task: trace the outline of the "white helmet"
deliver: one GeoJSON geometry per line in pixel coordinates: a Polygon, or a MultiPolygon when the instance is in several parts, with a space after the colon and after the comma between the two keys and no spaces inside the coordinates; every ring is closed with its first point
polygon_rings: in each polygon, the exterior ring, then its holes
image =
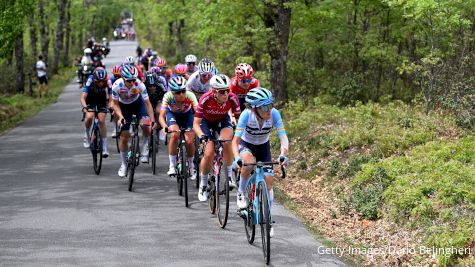
{"type": "Polygon", "coordinates": [[[134,64],[135,62],[135,60],[133,56],[128,56],[125,58],[125,62],[123,63],[130,64],[134,64]]]}
{"type": "Polygon", "coordinates": [[[91,48],[88,48],[84,49],[84,54],[92,54],[92,49],[91,48]]]}
{"type": "Polygon", "coordinates": [[[215,66],[213,62],[209,59],[208,58],[204,58],[199,62],[198,67],[198,69],[200,74],[203,73],[210,73],[215,71],[215,66]]]}
{"type": "Polygon", "coordinates": [[[102,38],[103,41],[107,41],[107,38],[105,37],[102,38]]]}
{"type": "Polygon", "coordinates": [[[230,78],[226,75],[222,74],[218,74],[213,76],[210,81],[210,85],[212,88],[219,89],[224,89],[229,88],[230,84],[230,78]]]}
{"type": "Polygon", "coordinates": [[[196,63],[197,59],[198,58],[194,55],[192,54],[190,54],[186,56],[185,59],[186,63],[191,63],[189,62],[196,63]]]}

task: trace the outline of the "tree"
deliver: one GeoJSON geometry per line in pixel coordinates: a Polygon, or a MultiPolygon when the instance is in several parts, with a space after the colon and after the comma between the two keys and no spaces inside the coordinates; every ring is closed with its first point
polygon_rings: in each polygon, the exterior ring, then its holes
{"type": "Polygon", "coordinates": [[[63,49],[64,39],[64,31],[66,20],[66,12],[67,0],[57,0],[58,17],[56,30],[55,34],[54,45],[54,54],[52,68],[52,73],[55,73],[54,74],[58,73],[59,65],[59,61],[60,55],[63,49]]]}
{"type": "Polygon", "coordinates": [[[38,0],[38,14],[40,30],[41,53],[43,56],[45,62],[48,62],[49,48],[49,24],[47,23],[48,17],[48,16],[45,12],[45,7],[44,0],[38,0]]]}

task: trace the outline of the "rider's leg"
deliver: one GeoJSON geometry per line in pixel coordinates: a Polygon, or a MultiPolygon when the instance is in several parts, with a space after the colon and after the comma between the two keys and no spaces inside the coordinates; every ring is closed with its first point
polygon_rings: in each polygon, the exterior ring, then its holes
{"type": "MultiPolygon", "coordinates": [[[[227,171],[228,177],[232,177],[232,165],[233,161],[232,142],[226,142],[224,143],[223,144],[223,156],[225,163],[226,161],[227,171]]],[[[220,139],[223,140],[232,140],[233,136],[233,132],[232,128],[222,128],[220,132],[220,139]]]]}
{"type": "Polygon", "coordinates": [[[106,113],[102,112],[98,114],[99,123],[100,131],[102,138],[102,145],[103,153],[104,155],[108,155],[108,151],[107,146],[108,146],[107,139],[107,129],[105,121],[106,121],[106,113]]]}

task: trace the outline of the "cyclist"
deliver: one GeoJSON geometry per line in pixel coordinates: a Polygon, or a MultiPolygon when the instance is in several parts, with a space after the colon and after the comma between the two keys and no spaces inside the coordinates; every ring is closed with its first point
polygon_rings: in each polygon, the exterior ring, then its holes
{"type": "Polygon", "coordinates": [[[165,78],[167,83],[167,85],[170,79],[173,74],[172,70],[169,69],[167,65],[167,61],[165,59],[161,58],[156,61],[156,66],[160,68],[161,71],[159,75],[165,78]]]}
{"type": "Polygon", "coordinates": [[[93,109],[97,106],[97,110],[101,111],[98,115],[99,123],[102,139],[103,149],[102,153],[104,158],[107,158],[109,154],[107,147],[107,130],[105,122],[106,114],[104,111],[108,108],[109,100],[109,91],[112,86],[111,82],[108,78],[106,70],[101,67],[99,67],[94,70],[93,75],[90,75],[87,80],[80,99],[81,104],[86,115],[84,123],[85,128],[84,139],[84,147],[89,148],[89,133],[94,117],[94,112],[91,112],[87,109],[93,109]]]}
{"type": "Polygon", "coordinates": [[[135,62],[135,58],[132,56],[127,56],[125,59],[124,64],[128,64],[134,66],[138,71],[138,78],[141,80],[139,81],[144,81],[144,74],[141,67],[137,66],[136,66],[135,62]]]}
{"type": "MultiPolygon", "coordinates": [[[[195,116],[193,128],[196,134],[200,137],[200,141],[205,141],[209,138],[214,138],[211,134],[211,129],[218,134],[220,139],[225,140],[230,140],[233,136],[233,128],[229,114],[230,109],[237,120],[241,112],[239,105],[239,101],[237,97],[234,93],[230,93],[229,86],[230,78],[223,74],[213,76],[210,82],[212,89],[203,95],[199,101],[198,107],[195,116]]],[[[201,182],[198,195],[199,201],[206,201],[208,193],[206,189],[209,173],[211,169],[211,163],[214,156],[214,145],[210,141],[206,146],[203,159],[201,160],[200,171],[201,182]]],[[[232,161],[233,157],[231,145],[231,141],[223,144],[223,156],[228,168],[228,176],[232,178],[232,161]]],[[[231,186],[235,187],[235,183],[231,180],[231,186]]]]}
{"type": "MultiPolygon", "coordinates": [[[[264,88],[261,87],[250,90],[246,96],[246,102],[249,106],[241,115],[236,129],[232,145],[233,154],[235,159],[232,165],[235,167],[241,163],[254,163],[257,161],[272,161],[269,139],[270,133],[273,127],[276,127],[281,145],[279,159],[284,159],[283,164],[288,164],[287,154],[289,147],[289,143],[281,116],[278,110],[273,107],[273,101],[272,93],[264,88]]],[[[250,176],[252,170],[251,166],[241,167],[240,179],[237,197],[237,206],[242,209],[248,207],[248,200],[245,193],[247,180],[250,176]]],[[[264,173],[269,195],[270,206],[272,206],[274,195],[272,187],[273,179],[273,170],[272,166],[264,166],[264,173]]],[[[271,227],[270,236],[274,236],[274,231],[271,227]]]]}
{"type": "Polygon", "coordinates": [[[166,85],[164,84],[163,77],[159,77],[155,72],[146,72],[145,78],[145,82],[144,83],[146,87],[152,107],[154,110],[154,114],[158,114],[160,112],[160,108],[161,102],[166,92],[167,92],[166,85]]]}
{"type": "Polygon", "coordinates": [[[235,71],[235,77],[231,78],[230,88],[231,92],[235,93],[239,98],[241,110],[244,110],[245,106],[245,99],[246,95],[251,89],[259,87],[259,81],[251,76],[255,73],[252,66],[246,63],[241,63],[236,66],[235,71]]]}
{"type": "Polygon", "coordinates": [[[112,74],[114,75],[110,76],[111,83],[113,84],[117,79],[121,78],[120,71],[122,67],[122,65],[115,65],[112,69],[112,74]]]}
{"type": "Polygon", "coordinates": [[[195,55],[191,54],[190,54],[185,57],[185,60],[187,68],[186,74],[189,76],[195,72],[199,70],[198,69],[196,65],[197,58],[195,55]]]}
{"type": "Polygon", "coordinates": [[[185,72],[187,71],[187,66],[184,64],[176,64],[174,68],[174,73],[172,77],[178,76],[182,76],[183,77],[187,80],[189,79],[189,75],[185,72]]]}
{"type": "MultiPolygon", "coordinates": [[[[198,104],[197,100],[194,94],[186,90],[186,79],[180,76],[176,76],[170,80],[169,85],[170,92],[167,92],[163,98],[159,119],[159,122],[163,129],[164,134],[167,130],[167,126],[172,131],[178,130],[181,128],[192,129],[193,127],[194,110],[197,108],[198,104]]],[[[179,137],[179,133],[172,133],[170,141],[168,145],[169,159],[170,163],[168,175],[174,175],[177,162],[177,149],[179,137]]],[[[196,179],[196,175],[194,171],[194,164],[193,162],[195,150],[194,139],[195,141],[195,135],[193,131],[185,133],[185,138],[187,149],[188,160],[190,168],[191,178],[192,180],[196,179]]]]}
{"type": "Polygon", "coordinates": [[[126,172],[127,164],[127,157],[128,143],[130,123],[132,119],[132,115],[135,114],[140,121],[143,133],[143,144],[141,156],[141,162],[148,162],[148,137],[150,134],[150,124],[152,129],[156,128],[151,104],[145,86],[141,81],[137,79],[138,75],[138,70],[134,66],[126,64],[122,67],[121,72],[122,77],[115,82],[112,88],[112,106],[121,126],[120,142],[119,147],[121,158],[121,166],[118,172],[119,177],[124,177],[126,172]]]}
{"type": "Polygon", "coordinates": [[[202,95],[210,90],[211,86],[210,81],[214,74],[215,70],[215,65],[211,60],[207,58],[203,58],[198,65],[198,71],[193,73],[188,80],[187,86],[187,90],[192,91],[196,96],[198,101],[202,95]]]}

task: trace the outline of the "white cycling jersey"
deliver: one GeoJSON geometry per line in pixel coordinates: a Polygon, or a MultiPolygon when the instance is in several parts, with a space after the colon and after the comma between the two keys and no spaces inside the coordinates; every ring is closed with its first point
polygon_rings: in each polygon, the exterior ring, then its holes
{"type": "Polygon", "coordinates": [[[131,88],[126,87],[125,83],[123,78],[119,78],[119,79],[115,81],[112,87],[112,99],[117,100],[121,103],[126,104],[130,104],[136,100],[142,95],[143,100],[147,100],[149,98],[146,89],[145,85],[138,79],[134,82],[131,88]]]}
{"type": "Polygon", "coordinates": [[[259,124],[256,112],[246,108],[240,116],[235,132],[235,136],[241,137],[242,140],[246,142],[254,145],[258,145],[263,144],[269,141],[270,132],[274,126],[277,128],[278,136],[286,136],[284,125],[280,114],[277,109],[273,108],[271,112],[271,116],[269,120],[265,120],[261,127],[259,124]]]}
{"type": "Polygon", "coordinates": [[[197,72],[194,72],[189,78],[187,82],[187,87],[185,88],[189,91],[193,91],[196,92],[200,94],[203,94],[207,92],[211,89],[210,80],[204,84],[201,83],[200,78],[198,70],[197,72]]]}

